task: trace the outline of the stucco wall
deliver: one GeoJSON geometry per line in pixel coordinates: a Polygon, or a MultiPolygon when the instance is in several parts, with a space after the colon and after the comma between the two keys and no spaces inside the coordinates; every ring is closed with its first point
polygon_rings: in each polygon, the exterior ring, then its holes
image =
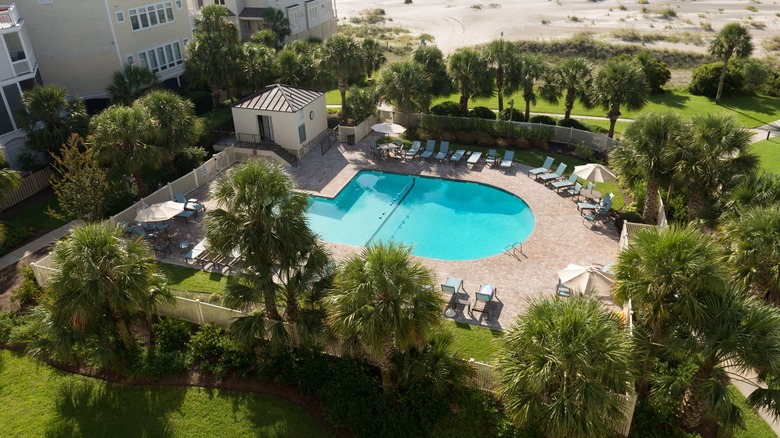
{"type": "Polygon", "coordinates": [[[257,120],[257,115],[270,116],[273,124],[274,141],[285,149],[298,150],[304,145],[299,141],[298,127],[304,123],[306,127],[306,143],[327,129],[327,118],[325,100],[326,96],[322,95],[298,112],[294,113],[287,113],[236,108],[232,108],[235,132],[259,135],[259,128],[257,120]],[[310,119],[309,114],[314,111],[314,118],[310,119]]]}

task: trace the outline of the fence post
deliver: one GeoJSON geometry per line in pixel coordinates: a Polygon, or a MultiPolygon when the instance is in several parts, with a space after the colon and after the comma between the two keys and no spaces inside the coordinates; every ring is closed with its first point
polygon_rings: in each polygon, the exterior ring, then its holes
{"type": "Polygon", "coordinates": [[[199,324],[204,324],[204,319],[201,307],[202,303],[201,303],[200,299],[196,299],[195,301],[197,305],[198,321],[199,324]]]}
{"type": "Polygon", "coordinates": [[[200,184],[198,180],[198,175],[197,177],[198,169],[202,166],[199,166],[193,170],[193,174],[195,182],[195,186],[196,188],[200,186],[200,184]]]}
{"type": "Polygon", "coordinates": [[[570,128],[570,135],[568,144],[570,145],[572,144],[573,130],[574,130],[573,126],[571,127],[570,128]]]}
{"type": "Polygon", "coordinates": [[[173,192],[172,189],[170,181],[169,183],[168,181],[167,186],[169,193],[170,199],[173,200],[174,198],[173,192]]]}

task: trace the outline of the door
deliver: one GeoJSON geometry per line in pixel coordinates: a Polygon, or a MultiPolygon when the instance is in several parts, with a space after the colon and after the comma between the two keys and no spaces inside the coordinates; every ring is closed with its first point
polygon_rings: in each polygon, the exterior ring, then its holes
{"type": "Polygon", "coordinates": [[[260,135],[260,140],[274,142],[273,129],[271,117],[267,116],[257,115],[258,124],[260,135]]]}

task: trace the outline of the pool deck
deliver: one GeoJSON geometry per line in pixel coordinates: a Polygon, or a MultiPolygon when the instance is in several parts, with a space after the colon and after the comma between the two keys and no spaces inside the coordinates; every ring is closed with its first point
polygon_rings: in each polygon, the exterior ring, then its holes
{"type": "MultiPolygon", "coordinates": [[[[607,222],[604,226],[585,223],[572,200],[561,195],[528,177],[529,167],[515,163],[511,170],[505,171],[480,165],[472,169],[466,167],[464,158],[459,166],[420,160],[381,159],[372,157],[370,149],[379,134],[371,134],[354,146],[339,144],[322,156],[318,150],[314,150],[301,160],[298,167],[290,170],[302,191],[332,198],[361,170],[367,169],[479,182],[504,189],[524,199],[534,213],[537,222],[533,232],[523,245],[524,254],[516,258],[504,253],[481,259],[465,261],[451,261],[420,258],[423,263],[434,271],[438,281],[444,283],[449,275],[464,279],[464,287],[472,303],[480,284],[493,284],[497,289],[497,301],[491,302],[490,316],[476,312],[471,316],[459,305],[454,320],[501,329],[507,328],[526,307],[529,299],[540,296],[553,296],[558,277],[556,273],[571,263],[586,265],[593,263],[606,264],[615,260],[619,252],[617,232],[612,222],[607,222]]],[[[359,251],[359,247],[327,242],[328,246],[337,260],[359,251]]],[[[607,306],[612,306],[611,297],[601,297],[607,306]]],[[[452,238],[469,239],[468,234],[452,238]]]]}
{"type": "MultiPolygon", "coordinates": [[[[521,197],[531,208],[536,218],[536,227],[523,245],[524,254],[518,254],[516,258],[504,253],[481,259],[462,261],[453,261],[418,258],[435,273],[437,282],[444,283],[449,276],[463,278],[465,293],[461,292],[457,298],[472,302],[481,284],[491,284],[497,288],[496,300],[491,303],[490,315],[474,311],[473,317],[459,305],[453,320],[498,329],[506,329],[526,307],[529,299],[542,296],[553,297],[557,281],[557,272],[571,263],[588,266],[592,263],[606,264],[615,260],[619,252],[617,232],[612,222],[591,226],[584,222],[572,199],[558,194],[527,176],[529,167],[515,163],[511,170],[507,171],[480,165],[472,169],[466,167],[465,158],[459,166],[419,160],[382,159],[372,157],[370,146],[380,134],[371,134],[353,147],[345,144],[334,145],[324,156],[316,148],[299,161],[299,167],[290,169],[301,191],[332,198],[360,171],[366,169],[478,182],[500,188],[521,197]]],[[[201,240],[203,235],[201,218],[186,224],[175,222],[174,242],[186,239],[193,245],[201,240]]],[[[325,242],[337,261],[362,249],[356,246],[325,242]]],[[[215,183],[216,178],[187,195],[200,199],[209,210],[216,208],[215,201],[209,198],[208,189],[215,183]]],[[[175,250],[160,261],[184,265],[183,251],[175,250]]],[[[614,306],[610,296],[599,297],[609,308],[614,306]]],[[[452,238],[469,239],[468,234],[452,238]]]]}

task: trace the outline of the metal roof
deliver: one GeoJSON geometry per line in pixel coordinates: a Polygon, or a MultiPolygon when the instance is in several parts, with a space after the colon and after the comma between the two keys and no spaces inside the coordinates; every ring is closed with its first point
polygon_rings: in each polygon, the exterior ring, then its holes
{"type": "Polygon", "coordinates": [[[265,14],[270,8],[246,7],[242,9],[239,15],[240,18],[263,18],[265,14]]]}
{"type": "Polygon", "coordinates": [[[323,92],[306,88],[278,84],[274,84],[267,87],[255,94],[235,103],[232,107],[239,108],[292,113],[297,112],[324,94],[323,92]]]}

